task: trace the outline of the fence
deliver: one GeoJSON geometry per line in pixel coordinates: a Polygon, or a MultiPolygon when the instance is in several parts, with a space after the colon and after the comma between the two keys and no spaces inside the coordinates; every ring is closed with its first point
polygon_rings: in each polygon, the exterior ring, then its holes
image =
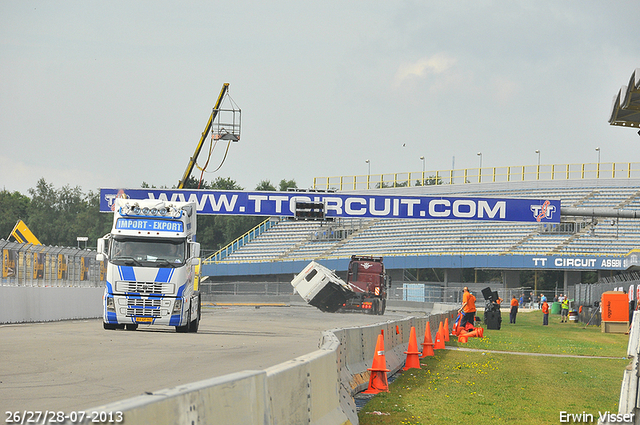
{"type": "Polygon", "coordinates": [[[432,170],[426,171],[368,175],[350,176],[315,177],[313,183],[313,190],[354,190],[437,185],[448,184],[457,184],[549,180],[601,179],[636,178],[640,176],[640,163],[599,163],[567,164],[553,164],[522,166],[486,167],[450,170],[432,170]]]}
{"type": "Polygon", "coordinates": [[[11,242],[0,239],[0,249],[2,253],[0,264],[2,272],[0,276],[0,286],[55,287],[103,287],[106,276],[106,264],[95,260],[96,252],[77,248],[39,245],[11,242]]]}
{"type": "Polygon", "coordinates": [[[625,273],[609,278],[604,278],[594,284],[576,284],[574,290],[573,294],[570,293],[571,298],[575,300],[574,303],[575,306],[592,306],[595,302],[599,302],[603,293],[608,291],[619,290],[619,288],[626,292],[630,289],[637,288],[640,283],[640,275],[633,273],[625,273]]]}

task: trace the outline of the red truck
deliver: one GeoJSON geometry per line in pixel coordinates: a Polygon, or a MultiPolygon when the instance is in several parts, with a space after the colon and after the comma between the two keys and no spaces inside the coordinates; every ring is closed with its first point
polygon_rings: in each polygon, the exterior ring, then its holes
{"type": "Polygon", "coordinates": [[[384,314],[386,308],[387,290],[390,286],[390,280],[386,274],[383,262],[381,257],[363,256],[354,255],[351,258],[347,272],[347,282],[345,282],[334,273],[316,262],[312,262],[299,274],[295,276],[291,283],[304,300],[323,311],[329,312],[344,311],[360,311],[380,315],[384,314]]]}
{"type": "Polygon", "coordinates": [[[345,311],[354,310],[363,310],[372,314],[383,315],[386,309],[387,294],[387,290],[390,286],[390,280],[385,271],[382,257],[362,256],[352,255],[347,273],[347,281],[355,295],[346,301],[341,310],[345,311]]]}

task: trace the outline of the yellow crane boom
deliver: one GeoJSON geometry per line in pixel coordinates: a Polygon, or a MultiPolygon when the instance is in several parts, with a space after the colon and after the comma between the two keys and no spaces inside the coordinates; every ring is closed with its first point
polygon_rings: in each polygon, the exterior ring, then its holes
{"type": "Polygon", "coordinates": [[[200,140],[193,155],[190,159],[188,165],[182,178],[178,184],[178,189],[183,189],[186,182],[192,172],[205,140],[211,129],[213,123],[218,113],[220,106],[225,95],[228,90],[229,83],[224,83],[218,98],[204,130],[202,133],[200,140]]]}

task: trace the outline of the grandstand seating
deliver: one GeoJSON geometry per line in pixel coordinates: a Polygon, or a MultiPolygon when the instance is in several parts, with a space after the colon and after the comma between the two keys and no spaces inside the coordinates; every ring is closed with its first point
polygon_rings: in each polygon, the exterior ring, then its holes
{"type": "MultiPolygon", "coordinates": [[[[456,220],[384,219],[343,219],[332,222],[315,222],[282,220],[252,241],[228,256],[222,262],[307,260],[322,258],[345,258],[355,253],[362,255],[431,255],[454,254],[468,255],[481,254],[526,254],[543,255],[558,254],[623,255],[640,246],[640,219],[581,218],[575,221],[584,223],[575,233],[562,233],[551,231],[536,223],[485,222],[456,220]],[[338,233],[343,229],[352,229],[348,232],[338,233]]],[[[637,180],[606,182],[580,179],[579,183],[570,182],[561,187],[546,185],[526,184],[512,185],[483,183],[451,186],[464,186],[464,194],[468,196],[502,198],[560,199],[562,207],[610,208],[640,209],[640,192],[637,180]]],[[[457,192],[450,187],[448,194],[455,196],[457,192]]],[[[393,189],[395,194],[402,194],[403,189],[393,189]]],[[[423,194],[431,195],[426,187],[423,194]]]]}

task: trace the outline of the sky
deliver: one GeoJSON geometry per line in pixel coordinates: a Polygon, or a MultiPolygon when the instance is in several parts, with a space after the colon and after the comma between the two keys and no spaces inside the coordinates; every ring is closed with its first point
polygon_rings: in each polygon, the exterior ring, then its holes
{"type": "MultiPolygon", "coordinates": [[[[364,175],[371,174],[457,169],[478,167],[481,151],[483,167],[535,165],[539,155],[541,164],[595,163],[599,151],[601,162],[640,162],[640,138],[634,129],[611,126],[608,122],[614,97],[640,64],[640,39],[637,32],[638,1],[599,2],[578,0],[432,1],[325,0],[321,2],[236,0],[232,1],[58,1],[0,0],[0,189],[26,194],[42,178],[57,188],[69,185],[87,192],[105,188],[138,188],[143,182],[158,187],[174,187],[184,173],[224,82],[229,84],[229,95],[242,111],[241,139],[229,147],[227,158],[217,172],[204,174],[205,181],[228,177],[250,191],[262,181],[296,180],[298,187],[312,187],[314,177],[364,175]]],[[[210,171],[221,164],[225,149],[217,145],[210,160],[210,171]]],[[[197,163],[205,164],[209,138],[197,163]]]]}

